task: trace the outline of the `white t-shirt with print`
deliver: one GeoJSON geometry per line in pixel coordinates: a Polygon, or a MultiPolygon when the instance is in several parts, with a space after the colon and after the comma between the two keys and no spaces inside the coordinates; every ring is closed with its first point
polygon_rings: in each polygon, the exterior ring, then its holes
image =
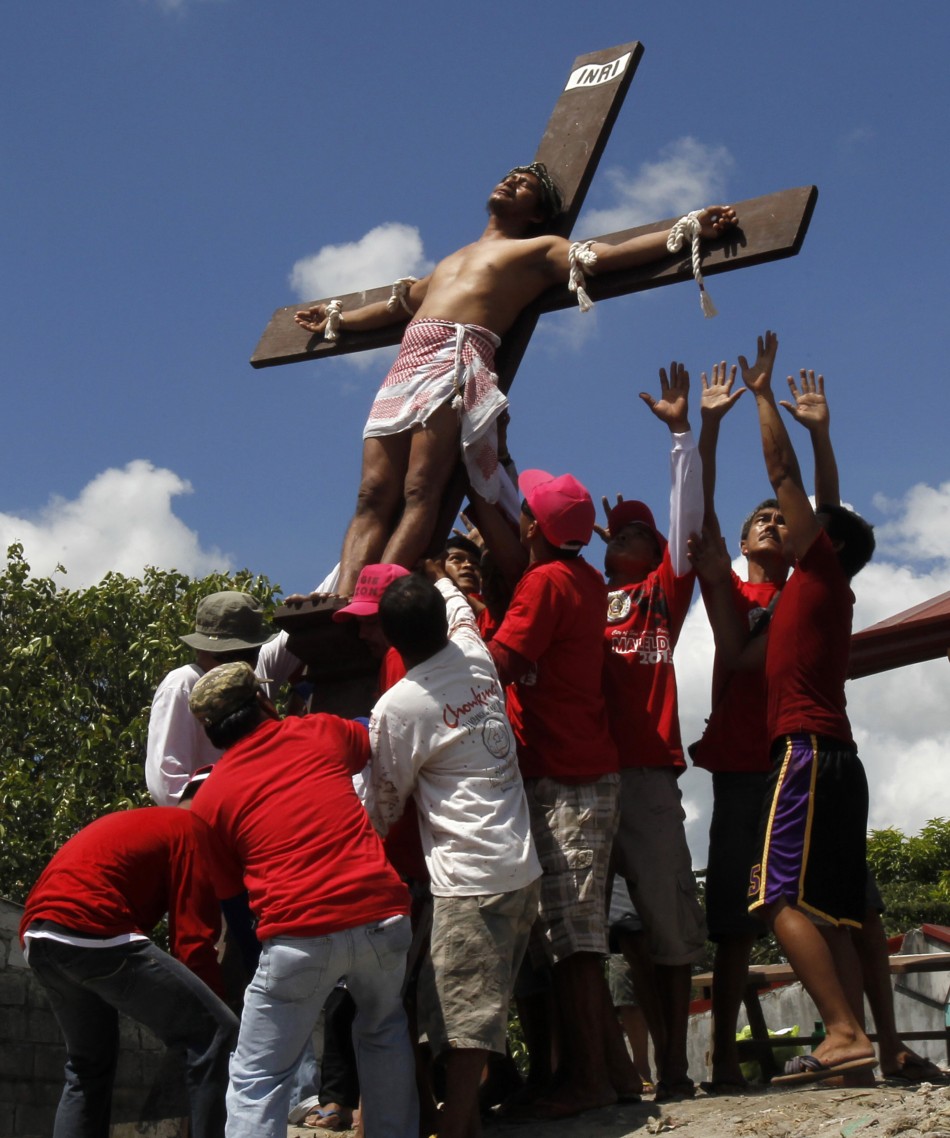
{"type": "Polygon", "coordinates": [[[528,808],[518,764],[514,736],[505,713],[504,693],[489,653],[478,632],[474,614],[462,594],[446,579],[436,584],[446,601],[450,641],[442,650],[411,670],[377,701],[369,724],[373,756],[368,779],[366,806],[378,830],[384,835],[400,815],[410,794],[416,799],[422,843],[434,896],[500,894],[524,887],[542,874],[531,836],[528,808]]]}

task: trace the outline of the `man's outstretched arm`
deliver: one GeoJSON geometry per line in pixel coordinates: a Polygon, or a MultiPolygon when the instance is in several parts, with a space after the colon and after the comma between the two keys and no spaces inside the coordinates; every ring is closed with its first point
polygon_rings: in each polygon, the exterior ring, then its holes
{"type": "Polygon", "coordinates": [[[667,425],[671,436],[671,475],[669,545],[670,558],[674,573],[679,578],[691,570],[688,559],[687,540],[690,534],[701,529],[703,513],[701,464],[697,461],[698,453],[691,431],[688,414],[689,375],[684,365],[672,361],[668,378],[664,369],[660,368],[661,396],[658,401],[645,391],[638,394],[641,400],[647,404],[654,416],[667,425]]]}
{"type": "MultiPolygon", "coordinates": [[[[714,636],[717,666],[725,673],[737,671],[758,671],[764,667],[765,636],[750,638],[748,625],[737,609],[734,598],[731,562],[722,534],[704,530],[702,534],[692,534],[689,539],[689,559],[700,580],[703,599],[714,636]]],[[[714,688],[714,703],[717,696],[714,688]]]]}
{"type": "MultiPolygon", "coordinates": [[[[612,272],[654,262],[668,255],[667,242],[671,229],[666,229],[653,233],[637,235],[616,244],[596,240],[591,242],[591,252],[597,260],[584,270],[591,275],[612,272]]],[[[739,223],[737,215],[733,207],[722,205],[711,205],[698,212],[702,237],[708,241],[716,237],[739,223]]],[[[558,241],[552,245],[548,255],[550,264],[559,280],[564,280],[569,271],[569,257],[570,241],[558,241]]]]}
{"type": "Polygon", "coordinates": [[[788,376],[788,384],[794,402],[780,401],[780,405],[790,413],[792,417],[809,431],[813,449],[815,469],[814,493],[816,506],[841,504],[838,470],[830,436],[830,413],[824,389],[824,376],[803,368],[800,372],[800,388],[792,376],[788,376]]]}
{"type": "Polygon", "coordinates": [[[735,364],[727,371],[726,361],[722,361],[711,368],[712,381],[708,379],[706,373],[702,373],[701,426],[698,448],[702,464],[702,478],[704,505],[703,530],[713,536],[719,536],[721,531],[715,507],[716,461],[721,421],[745,391],[743,387],[733,390],[737,369],[735,364]]]}
{"type": "Polygon", "coordinates": [[[773,331],[767,331],[758,341],[757,357],[750,366],[744,355],[738,358],[744,384],[755,396],[766,471],[784,517],[795,556],[800,558],[808,551],[821,528],[804,488],[799,464],[772,390],[771,379],[779,340],[773,331]]]}
{"type": "MultiPolygon", "coordinates": [[[[406,306],[402,303],[392,304],[388,301],[379,301],[349,310],[342,310],[340,321],[341,330],[350,331],[369,331],[405,322],[417,311],[426,294],[431,278],[431,274],[412,283],[409,287],[405,298],[406,306]]],[[[314,334],[324,334],[328,320],[328,304],[320,303],[295,313],[294,319],[297,324],[314,334]]]]}

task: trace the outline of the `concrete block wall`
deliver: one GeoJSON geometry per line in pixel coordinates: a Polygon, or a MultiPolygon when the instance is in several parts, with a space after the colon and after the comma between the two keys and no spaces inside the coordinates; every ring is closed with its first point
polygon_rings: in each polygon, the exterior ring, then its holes
{"type": "MultiPolygon", "coordinates": [[[[30,973],[20,948],[17,932],[23,908],[0,898],[0,1138],[46,1138],[52,1131],[55,1110],[62,1091],[65,1054],[61,1033],[43,992],[30,973]]],[[[132,1133],[175,1138],[183,1134],[187,1105],[182,1064],[152,1034],[136,1023],[122,1017],[120,1024],[121,1049],[113,1100],[113,1138],[132,1133]]]]}

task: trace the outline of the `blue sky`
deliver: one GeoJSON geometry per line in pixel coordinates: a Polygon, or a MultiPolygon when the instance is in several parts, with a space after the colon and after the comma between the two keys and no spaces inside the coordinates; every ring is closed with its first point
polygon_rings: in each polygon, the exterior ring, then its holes
{"type": "MultiPolygon", "coordinates": [[[[254,372],[247,360],[275,307],[416,271],[480,234],[488,190],[510,165],[530,160],[575,55],[639,38],[646,50],[575,232],[601,232],[699,206],[815,182],[819,203],[800,257],[709,280],[721,316],[704,322],[691,284],[544,318],[513,388],[512,449],[520,465],[572,471],[594,491],[644,497],[665,517],[667,438],[636,397],[674,357],[685,361],[695,379],[716,360],[750,353],[766,326],[779,330],[782,374],[806,365],[826,373],[845,497],[878,526],[881,556],[857,582],[858,628],[950,588],[950,478],[947,473],[947,195],[950,9],[945,3],[801,2],[796,5],[596,2],[318,5],[300,0],[100,0],[94,5],[38,0],[5,11],[2,145],[4,446],[0,450],[0,540],[22,539],[38,572],[63,562],[71,585],[152,563],[194,572],[247,565],[292,590],[311,587],[334,561],[356,488],[361,427],[387,358],[361,356],[254,372]]],[[[855,727],[886,806],[874,824],[914,824],[950,808],[932,786],[948,743],[945,660],[850,686],[855,727]]],[[[725,421],[720,452],[719,511],[728,534],[765,491],[751,400],[725,421]]],[[[706,711],[708,635],[695,613],[679,648],[685,734],[694,735],[706,711]]],[[[699,774],[683,782],[698,851],[707,795],[699,774]]]]}

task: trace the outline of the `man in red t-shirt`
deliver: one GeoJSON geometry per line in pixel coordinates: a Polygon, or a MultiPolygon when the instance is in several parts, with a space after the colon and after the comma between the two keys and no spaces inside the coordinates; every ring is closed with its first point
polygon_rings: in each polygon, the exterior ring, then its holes
{"type": "MultiPolygon", "coordinates": [[[[825,1022],[826,1037],[812,1054],[789,1061],[782,1081],[798,1083],[871,1068],[877,1061],[862,1025],[861,970],[847,927],[859,927],[865,913],[867,784],[851,735],[844,699],[854,598],[849,582],[874,553],[873,532],[865,521],[837,504],[812,507],[803,485],[799,466],[770,384],[778,338],[769,331],[758,342],[758,356],[751,366],[739,356],[744,383],[755,396],[767,474],[777,496],[796,564],[771,623],[765,653],[768,734],[773,758],[761,858],[750,874],[750,909],[762,912],[825,1022]]],[[[761,644],[753,640],[734,657],[740,669],[761,653],[761,644]]]]}
{"type": "Polygon", "coordinates": [[[529,470],[521,474],[518,484],[524,497],[520,518],[520,539],[528,560],[505,617],[489,645],[503,683],[509,684],[507,709],[515,734],[537,851],[544,870],[540,910],[541,924],[552,960],[555,997],[563,1017],[557,1088],[531,1106],[532,1118],[566,1117],[640,1093],[641,1083],[629,1059],[611,1008],[601,961],[606,952],[605,889],[610,849],[617,822],[617,753],[609,733],[602,689],[604,585],[600,574],[579,555],[593,533],[595,510],[588,491],[572,476],[529,470]]]}
{"type": "Polygon", "coordinates": [[[197,681],[189,703],[212,741],[225,751],[193,803],[197,837],[220,899],[247,890],[262,946],[259,966],[247,990],[237,1045],[231,1062],[227,1138],[275,1138],[286,1133],[291,1076],[327,996],[343,974],[358,1009],[354,1029],[366,1132],[391,1138],[417,1138],[418,1116],[412,1054],[400,992],[410,938],[408,892],[390,863],[354,788],[351,777],[370,759],[367,730],[358,723],[323,714],[280,721],[249,666],[238,662],[216,668],[197,681]]]}
{"type": "MultiPolygon", "coordinates": [[[[685,767],[679,728],[677,692],[673,653],[691,601],[695,576],[687,559],[687,536],[702,527],[705,506],[702,467],[688,421],[689,376],[684,367],[674,362],[668,375],[661,369],[661,398],[640,395],[671,434],[670,541],[658,531],[650,508],[642,501],[620,501],[609,513],[605,567],[609,590],[606,610],[604,688],[611,730],[620,755],[620,822],[614,845],[615,871],[624,879],[645,930],[645,953],[626,946],[656,1050],[657,1100],[692,1096],[695,1088],[688,1075],[687,1040],[691,966],[705,952],[705,921],[697,895],[677,778],[685,767]]],[[[737,397],[715,375],[709,401],[727,408],[737,397]]]]}
{"type": "MultiPolygon", "coordinates": [[[[743,582],[729,566],[725,579],[712,587],[700,574],[701,588],[718,646],[723,636],[722,621],[727,619],[732,633],[744,644],[759,637],[759,666],[736,673],[728,667],[724,652],[717,649],[713,667],[712,708],[702,739],[689,750],[695,764],[712,772],[713,805],[706,879],[706,907],[709,937],[717,945],[713,971],[712,1086],[721,1092],[745,1087],[735,1035],[752,946],[765,930],[761,922],[748,913],[749,872],[760,851],[759,824],[770,766],[764,667],[765,635],[792,561],[784,520],[775,497],[760,502],[745,520],[740,533],[740,551],[747,561],[747,580],[743,582]]],[[[837,468],[830,437],[830,418],[824,392],[803,382],[801,392],[793,386],[795,419],[809,430],[814,456],[816,497],[825,503],[839,501],[837,468]]]]}
{"type": "Polygon", "coordinates": [[[237,1019],[218,996],[222,989],[214,945],[221,916],[209,881],[202,871],[192,820],[187,810],[165,807],[146,807],[106,815],[81,830],[56,853],[33,888],[26,902],[20,933],[31,970],[47,995],[66,1042],[66,1084],[56,1113],[55,1134],[107,1134],[109,1127],[113,1080],[119,1053],[119,1011],[144,1025],[185,1060],[194,1138],[220,1138],[224,1133],[228,1061],[237,1030],[237,1019]],[[148,937],[167,912],[172,957],[158,949],[148,937]]]}
{"type": "MultiPolygon", "coordinates": [[[[759,822],[770,764],[764,669],[736,673],[726,668],[722,653],[717,651],[713,666],[712,707],[702,739],[689,750],[694,763],[712,773],[713,803],[706,876],[706,910],[709,938],[717,945],[713,972],[712,1085],[720,1093],[747,1085],[740,1068],[735,1033],[752,946],[765,931],[763,924],[748,913],[748,873],[758,854],[759,822]]],[[[763,636],[789,569],[784,519],[774,498],[761,501],[746,519],[740,533],[740,550],[747,560],[747,581],[729,569],[727,603],[745,638],[763,636]]],[[[701,587],[715,632],[715,597],[701,575],[701,587]]]]}

